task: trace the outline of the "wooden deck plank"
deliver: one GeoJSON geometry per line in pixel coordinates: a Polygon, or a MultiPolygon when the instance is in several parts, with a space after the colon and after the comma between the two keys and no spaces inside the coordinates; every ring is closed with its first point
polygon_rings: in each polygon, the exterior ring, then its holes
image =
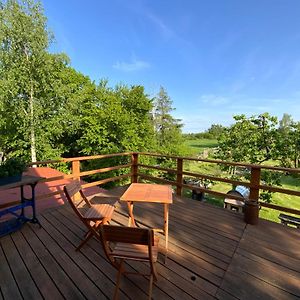
{"type": "Polygon", "coordinates": [[[187,287],[187,285],[191,285],[194,286],[212,296],[214,296],[217,290],[217,285],[212,283],[205,278],[208,277],[204,274],[193,272],[189,269],[188,270],[187,265],[185,265],[179,264],[179,260],[177,260],[177,257],[173,255],[169,255],[171,256],[168,256],[168,260],[166,266],[169,270],[171,270],[182,277],[185,281],[181,280],[183,285],[183,286],[187,287]]]}
{"type": "MultiPolygon", "coordinates": [[[[247,299],[300,299],[300,287],[299,231],[261,220],[258,226],[246,225],[239,214],[190,199],[176,197],[175,201],[170,207],[170,234],[168,258],[165,265],[160,254],[157,266],[159,274],[158,282],[153,286],[153,299],[165,300],[176,299],[224,299],[228,300],[247,299]]],[[[7,250],[14,246],[15,255],[19,255],[23,272],[27,272],[26,276],[36,287],[42,298],[89,299],[112,299],[117,272],[106,259],[100,242],[93,238],[78,253],[75,250],[86,230],[72,211],[68,205],[46,211],[39,217],[43,226],[42,230],[32,225],[26,225],[18,232],[1,239],[0,256],[1,269],[0,276],[0,299],[23,299],[24,283],[14,276],[18,269],[6,256],[7,250]],[[54,289],[48,295],[44,294],[50,289],[54,289]],[[47,288],[42,286],[45,281],[47,288]]],[[[120,293],[120,299],[147,299],[149,279],[137,276],[122,277],[120,293]]],[[[161,205],[135,204],[135,215],[143,227],[162,225],[163,219],[163,210],[161,205]]],[[[112,224],[127,225],[128,219],[127,205],[119,204],[113,216],[112,224]]],[[[125,265],[131,271],[141,271],[148,270],[148,264],[133,262],[125,265]]],[[[120,192],[105,192],[105,198],[119,197],[120,192]]],[[[161,238],[159,248],[164,251],[164,236],[159,234],[161,238]]]]}
{"type": "Polygon", "coordinates": [[[104,297],[104,294],[102,292],[86,275],[74,262],[65,251],[65,250],[58,245],[57,241],[53,239],[45,229],[39,229],[33,228],[33,230],[38,237],[47,248],[57,262],[85,297],[92,299],[92,297],[99,298],[104,297]]]}
{"type": "Polygon", "coordinates": [[[12,240],[11,236],[4,236],[2,243],[3,251],[7,259],[9,265],[13,273],[13,275],[16,281],[20,291],[23,299],[43,299],[35,283],[32,279],[17,250],[12,240]]]}
{"type": "Polygon", "coordinates": [[[46,270],[43,268],[38,259],[24,238],[21,232],[17,232],[12,235],[12,238],[25,265],[30,274],[37,286],[44,299],[50,299],[48,300],[54,299],[58,300],[63,298],[59,290],[53,282],[51,278],[48,274],[46,270]]]}
{"type": "MultiPolygon", "coordinates": [[[[81,253],[85,254],[87,257],[97,263],[97,264],[101,270],[105,271],[106,276],[109,276],[110,280],[114,283],[116,279],[116,271],[107,260],[103,252],[100,242],[95,240],[92,240],[82,249],[81,253]],[[102,256],[100,260],[99,254],[102,256]]],[[[69,210],[60,210],[54,213],[58,219],[62,222],[64,226],[68,228],[73,234],[77,236],[77,240],[75,241],[75,245],[78,245],[80,241],[80,237],[82,237],[85,231],[81,222],[79,222],[76,216],[69,210]]],[[[132,281],[128,280],[127,283],[121,291],[132,299],[134,296],[141,299],[145,298],[145,293],[133,284],[132,281]]]]}
{"type": "Polygon", "coordinates": [[[243,236],[247,241],[264,246],[264,247],[298,259],[300,259],[300,249],[298,241],[300,240],[300,230],[295,228],[289,228],[280,224],[272,224],[271,222],[267,223],[265,222],[259,222],[258,227],[248,225],[243,236]]]}
{"type": "MultiPolygon", "coordinates": [[[[70,243],[65,236],[62,235],[55,227],[55,225],[61,226],[62,224],[57,223],[55,224],[54,218],[51,218],[51,214],[46,214],[41,220],[48,234],[57,242],[58,246],[62,248],[67,253],[69,257],[72,261],[83,273],[90,280],[90,284],[96,286],[100,289],[101,293],[100,292],[100,297],[109,297],[109,295],[113,294],[114,288],[113,283],[109,284],[109,282],[102,272],[99,272],[99,269],[80,252],[74,251],[74,245],[70,243]],[[107,285],[100,284],[103,282],[107,282],[107,285]],[[105,291],[105,294],[102,293],[105,291]],[[52,223],[54,222],[53,226],[52,223]]],[[[86,295],[87,297],[90,295],[86,295]]]]}
{"type": "MultiPolygon", "coordinates": [[[[167,297],[160,293],[164,292],[169,291],[168,293],[175,294],[181,294],[184,299],[191,296],[188,296],[187,292],[184,291],[179,288],[171,282],[167,280],[163,280],[161,276],[159,276],[159,280],[155,285],[160,288],[160,290],[156,289],[153,290],[153,295],[156,295],[157,299],[164,299],[167,297]],[[165,282],[162,286],[161,282],[165,282]]],[[[131,263],[130,266],[134,265],[134,269],[139,271],[142,272],[147,272],[147,268],[144,268],[140,263],[138,264],[131,263]]],[[[158,270],[163,270],[165,267],[163,265],[161,265],[157,267],[160,269],[158,270]]],[[[146,280],[144,283],[145,288],[143,289],[147,290],[147,287],[148,283],[146,280]]],[[[127,218],[122,217],[125,223],[127,222],[127,218]]],[[[99,244],[97,240],[96,242],[97,247],[99,247],[99,244]]],[[[169,275],[173,278],[176,273],[173,275],[169,275]]],[[[68,213],[65,210],[64,213],[68,213]]],[[[158,273],[162,273],[162,271],[161,272],[158,273]]],[[[114,215],[113,218],[115,217],[114,215]]],[[[169,274],[171,273],[170,271],[169,274]]],[[[170,297],[169,295],[168,298],[170,297]]]]}
{"type": "Polygon", "coordinates": [[[221,286],[221,289],[234,296],[239,299],[248,300],[259,299],[263,299],[267,300],[272,299],[279,299],[286,300],[299,299],[299,298],[288,293],[263,281],[258,279],[255,277],[243,272],[237,274],[228,271],[225,276],[221,286]]]}
{"type": "Polygon", "coordinates": [[[236,253],[228,270],[230,272],[237,274],[246,273],[277,288],[287,292],[295,296],[300,298],[300,278],[295,276],[291,275],[288,269],[279,269],[273,266],[269,265],[265,265],[236,253]]]}
{"type": "Polygon", "coordinates": [[[22,227],[22,232],[28,243],[32,245],[32,248],[38,258],[40,262],[47,271],[49,275],[55,283],[64,297],[67,299],[84,299],[83,295],[61,267],[56,261],[49,251],[47,250],[48,246],[43,244],[29,227],[29,225],[22,227]]]}
{"type": "MultiPolygon", "coordinates": [[[[217,258],[209,254],[211,251],[211,249],[205,250],[208,248],[203,246],[199,246],[199,243],[196,243],[196,247],[191,246],[186,243],[191,241],[184,242],[176,238],[178,229],[174,226],[169,227],[170,234],[175,236],[175,238],[171,237],[169,241],[169,250],[184,255],[191,256],[195,256],[201,259],[203,265],[206,265],[206,270],[209,266],[209,270],[217,275],[222,276],[220,273],[224,274],[222,270],[226,269],[228,264],[217,258]],[[213,271],[210,269],[214,269],[213,271]]],[[[114,219],[121,224],[127,224],[128,219],[127,214],[124,215],[118,214],[114,215],[114,219]]],[[[165,242],[164,241],[164,236],[161,236],[161,243],[165,242]]],[[[190,239],[194,241],[194,238],[190,239]]],[[[155,213],[154,216],[155,218],[155,213]]]]}
{"type": "Polygon", "coordinates": [[[1,268],[0,277],[0,291],[1,297],[2,295],[4,299],[15,299],[17,300],[22,299],[20,292],[12,273],[2,248],[2,244],[4,244],[4,240],[5,239],[1,238],[0,243],[0,264],[1,268]]]}
{"type": "MultiPolygon", "coordinates": [[[[178,294],[178,288],[171,283],[169,281],[168,285],[171,285],[169,290],[173,292],[171,293],[175,293],[178,294]],[[177,292],[176,290],[177,288],[177,292]]],[[[209,290],[208,286],[210,285],[210,291],[213,293],[215,292],[215,288],[212,292],[212,285],[208,282],[207,281],[206,286],[207,290],[209,290]]],[[[195,293],[201,294],[201,292],[203,293],[203,291],[201,291],[197,288],[198,287],[193,287],[195,285],[194,283],[192,290],[196,290],[194,289],[198,290],[193,293],[197,294],[195,293]]],[[[161,265],[159,267],[160,273],[162,273],[167,272],[163,269],[165,269],[165,266],[161,265]]],[[[180,269],[179,271],[178,268],[175,270],[173,270],[174,274],[179,273],[180,273],[180,269]]],[[[190,284],[190,277],[187,282],[184,283],[184,286],[190,284]]],[[[124,218],[123,216],[123,220],[126,224],[128,218],[124,218]]],[[[162,285],[161,284],[159,279],[158,283],[155,284],[158,286],[162,285]]],[[[164,290],[167,286],[167,285],[165,281],[164,282],[164,290]]],[[[181,292],[185,294],[183,298],[187,297],[187,296],[186,292],[181,292]]],[[[209,297],[207,294],[203,294],[203,298],[205,296],[205,297],[209,297]]],[[[139,265],[140,266],[135,266],[138,268],[141,266],[139,265]]],[[[201,278],[199,281],[200,284],[201,280],[201,278]]],[[[139,269],[141,270],[139,271],[145,271],[143,270],[139,269]]],[[[115,215],[112,217],[115,218],[115,215]]],[[[160,299],[160,298],[161,297],[157,298],[160,299]]],[[[168,271],[170,271],[169,269],[168,271]]],[[[168,261],[169,263],[169,260],[168,261]]],[[[182,272],[182,269],[181,270],[182,272]]]]}
{"type": "MultiPolygon", "coordinates": [[[[170,233],[174,232],[176,234],[175,228],[182,233],[182,235],[188,238],[192,235],[195,238],[205,246],[209,247],[213,249],[218,250],[223,249],[224,251],[223,253],[230,257],[235,248],[236,248],[237,242],[229,239],[224,240],[222,234],[212,233],[210,232],[203,227],[197,226],[198,225],[197,221],[193,219],[187,221],[185,214],[184,218],[180,218],[172,213],[172,206],[170,210],[171,211],[170,215],[169,226],[171,228],[170,233]]],[[[158,215],[154,207],[151,208],[150,205],[147,204],[143,206],[139,206],[136,210],[142,214],[145,209],[149,212],[153,212],[154,216],[151,213],[151,220],[155,219],[155,220],[160,221],[164,220],[163,219],[162,215],[158,215]]],[[[145,213],[142,218],[145,219],[145,213]]]]}
{"type": "Polygon", "coordinates": [[[236,297],[221,289],[219,289],[216,294],[215,297],[216,295],[216,299],[221,300],[238,300],[238,298],[236,298],[236,297]]]}
{"type": "MultiPolygon", "coordinates": [[[[213,256],[227,263],[231,260],[231,257],[235,249],[230,245],[228,247],[224,247],[224,243],[221,244],[211,238],[198,235],[197,239],[197,231],[188,231],[185,225],[180,223],[177,219],[172,217],[172,210],[170,210],[169,231],[169,240],[171,244],[173,240],[177,242],[180,241],[184,243],[184,244],[188,244],[213,256]]],[[[151,210],[150,205],[146,204],[141,207],[140,205],[135,205],[134,210],[135,217],[137,221],[143,220],[142,224],[150,224],[151,227],[156,227],[162,228],[162,225],[158,226],[159,222],[163,222],[163,216],[158,214],[156,208],[151,205],[152,209],[151,210]],[[144,212],[146,209],[147,213],[144,212]]]]}
{"type": "MultiPolygon", "coordinates": [[[[115,272],[114,268],[108,263],[105,265],[98,263],[103,259],[100,254],[95,252],[90,249],[90,247],[86,247],[85,251],[76,252],[75,249],[80,242],[80,238],[73,233],[68,227],[68,224],[62,219],[61,215],[56,212],[52,212],[51,214],[44,214],[44,222],[49,224],[49,227],[54,227],[51,229],[52,233],[52,237],[56,239],[59,243],[70,256],[72,259],[84,272],[105,294],[108,298],[113,295],[115,286],[113,280],[115,279],[113,278],[115,272]],[[108,276],[110,273],[111,277],[108,276]]],[[[120,296],[122,300],[123,299],[127,298],[126,295],[121,292],[120,296]]]]}
{"type": "MultiPolygon", "coordinates": [[[[292,276],[298,277],[299,275],[299,270],[298,272],[294,270],[293,270],[289,267],[290,263],[286,263],[289,258],[290,257],[285,257],[285,259],[282,259],[283,263],[275,262],[271,261],[274,259],[270,256],[266,256],[266,258],[259,256],[258,250],[256,253],[252,253],[244,249],[240,248],[238,248],[236,252],[237,253],[246,257],[261,264],[266,265],[267,269],[270,266],[283,271],[284,272],[288,271],[292,276]]],[[[297,268],[300,263],[300,262],[296,261],[294,261],[297,268]]]]}
{"type": "Polygon", "coordinates": [[[189,270],[190,274],[196,274],[197,276],[202,278],[209,282],[213,283],[215,285],[220,285],[222,279],[225,273],[225,271],[218,268],[206,262],[194,255],[185,251],[186,252],[182,251],[180,254],[177,252],[173,252],[171,248],[171,250],[169,254],[168,252],[168,257],[170,258],[178,264],[182,265],[183,266],[188,270],[189,270]],[[217,273],[218,275],[214,274],[217,273]]]}
{"type": "Polygon", "coordinates": [[[247,237],[246,237],[241,240],[239,247],[240,248],[247,251],[260,257],[265,258],[281,266],[284,266],[298,272],[300,272],[300,266],[299,259],[296,259],[287,254],[279,252],[278,249],[271,249],[269,244],[261,244],[252,240],[247,239],[247,237]]]}

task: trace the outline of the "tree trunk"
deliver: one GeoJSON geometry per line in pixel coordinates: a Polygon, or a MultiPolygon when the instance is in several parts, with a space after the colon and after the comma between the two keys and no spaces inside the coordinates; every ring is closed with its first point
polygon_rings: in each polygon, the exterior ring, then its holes
{"type": "MultiPolygon", "coordinates": [[[[29,103],[30,107],[30,132],[31,150],[31,158],[32,162],[36,162],[36,141],[35,137],[34,118],[34,114],[33,95],[33,87],[31,86],[29,103]]],[[[36,165],[33,165],[33,167],[36,167],[36,165]]]]}

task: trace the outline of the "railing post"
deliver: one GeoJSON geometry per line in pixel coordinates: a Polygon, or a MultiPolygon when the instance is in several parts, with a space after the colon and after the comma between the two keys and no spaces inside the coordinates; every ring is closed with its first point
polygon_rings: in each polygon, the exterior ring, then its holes
{"type": "Polygon", "coordinates": [[[76,160],[72,161],[72,171],[73,179],[76,179],[80,180],[80,162],[79,160],[76,160]]]}
{"type": "Polygon", "coordinates": [[[247,224],[255,225],[258,223],[259,217],[259,207],[258,203],[259,195],[259,189],[260,179],[261,169],[258,167],[252,167],[251,169],[250,192],[249,199],[245,199],[244,214],[244,219],[247,224]]]}
{"type": "Polygon", "coordinates": [[[260,183],[261,169],[256,167],[252,167],[251,170],[250,189],[250,193],[249,198],[250,200],[254,200],[257,202],[258,202],[259,196],[259,187],[260,183]]]}
{"type": "Polygon", "coordinates": [[[182,196],[182,187],[183,171],[183,159],[181,158],[177,158],[177,171],[176,188],[176,192],[177,196],[182,196]]]}
{"type": "Polygon", "coordinates": [[[138,153],[132,153],[131,158],[131,183],[137,183],[138,181],[138,153]]]}

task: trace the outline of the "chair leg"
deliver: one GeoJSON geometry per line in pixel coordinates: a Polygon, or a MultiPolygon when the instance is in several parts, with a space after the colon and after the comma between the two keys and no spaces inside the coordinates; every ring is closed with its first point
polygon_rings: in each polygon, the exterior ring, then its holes
{"type": "Polygon", "coordinates": [[[120,283],[121,276],[123,271],[123,260],[124,262],[123,258],[120,263],[118,271],[116,284],[113,300],[117,300],[118,299],[118,295],[120,283]]]}
{"type": "Polygon", "coordinates": [[[86,233],[86,236],[84,240],[82,240],[78,247],[77,246],[76,251],[78,251],[92,238],[93,234],[90,232],[89,231],[87,235],[86,233]]]}
{"type": "Polygon", "coordinates": [[[153,280],[153,274],[150,275],[149,286],[149,298],[148,296],[149,300],[153,299],[152,298],[152,294],[153,280]]]}

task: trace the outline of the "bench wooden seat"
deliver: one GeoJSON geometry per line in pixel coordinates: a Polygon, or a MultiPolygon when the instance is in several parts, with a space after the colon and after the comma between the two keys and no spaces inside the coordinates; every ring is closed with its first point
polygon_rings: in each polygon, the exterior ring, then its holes
{"type": "Polygon", "coordinates": [[[238,212],[243,212],[244,202],[239,200],[229,198],[225,198],[224,203],[224,208],[226,208],[230,210],[234,210],[238,212]]]}
{"type": "Polygon", "coordinates": [[[287,226],[288,225],[293,225],[300,229],[300,218],[284,214],[281,213],[278,217],[280,219],[282,224],[287,226]]]}

